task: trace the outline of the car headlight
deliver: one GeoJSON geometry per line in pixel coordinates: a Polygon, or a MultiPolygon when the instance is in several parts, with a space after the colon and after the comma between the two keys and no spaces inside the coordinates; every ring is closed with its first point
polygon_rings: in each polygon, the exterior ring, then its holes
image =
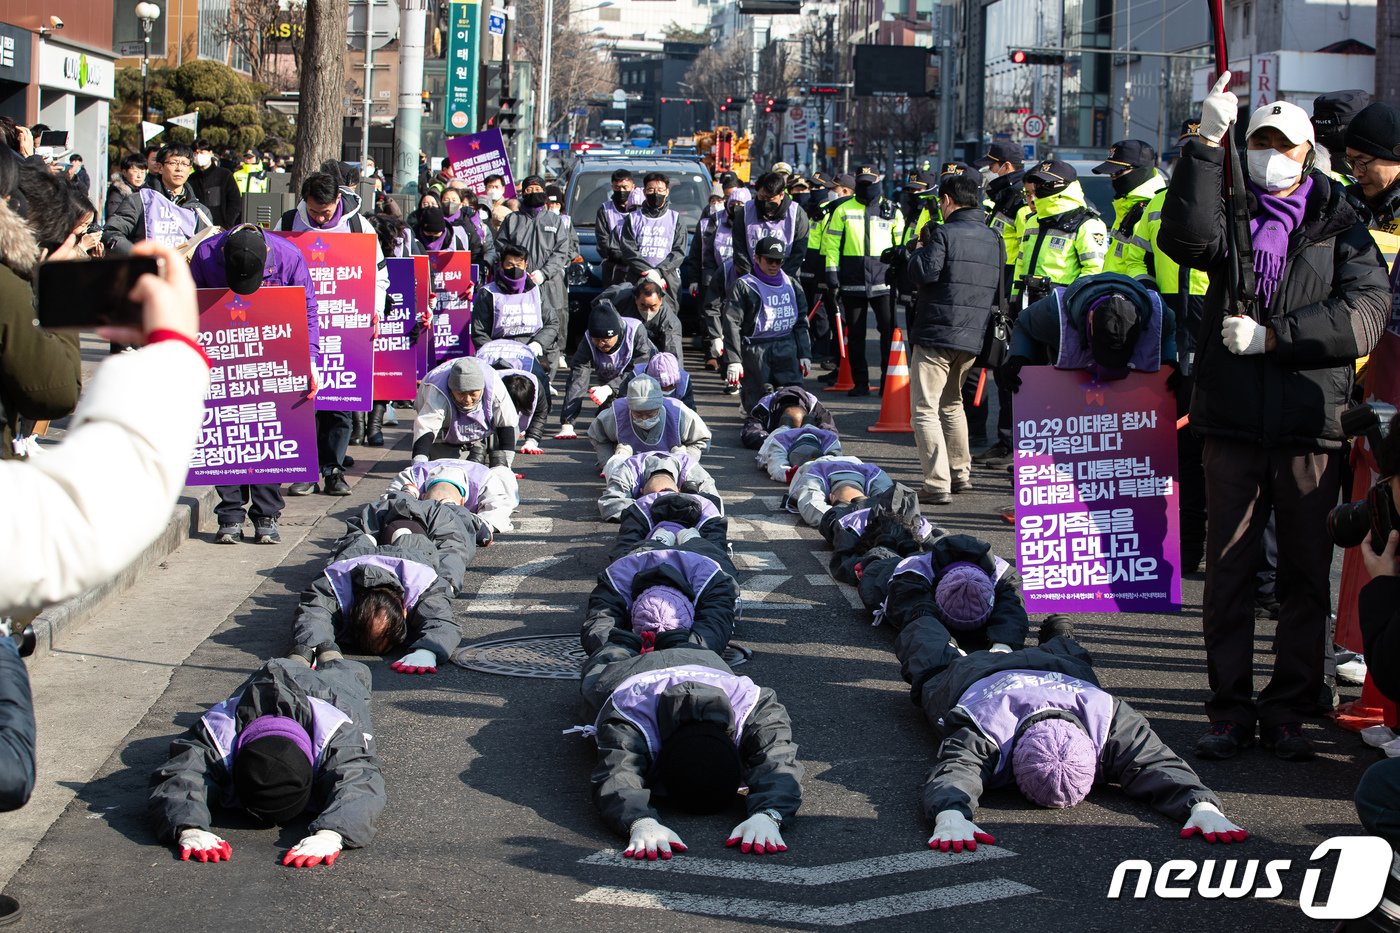
{"type": "Polygon", "coordinates": [[[588,284],[589,280],[589,268],[587,262],[576,262],[569,265],[566,271],[566,284],[570,286],[580,286],[588,284]]]}

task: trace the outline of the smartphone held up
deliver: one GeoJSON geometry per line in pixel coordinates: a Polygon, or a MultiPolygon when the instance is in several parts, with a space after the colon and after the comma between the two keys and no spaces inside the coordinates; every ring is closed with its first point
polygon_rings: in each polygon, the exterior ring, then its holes
{"type": "Polygon", "coordinates": [[[62,329],[92,331],[102,327],[141,327],[143,307],[129,297],[138,279],[145,274],[159,275],[157,260],[151,257],[130,256],[113,258],[54,261],[39,266],[37,290],[38,323],[49,331],[62,329]]]}

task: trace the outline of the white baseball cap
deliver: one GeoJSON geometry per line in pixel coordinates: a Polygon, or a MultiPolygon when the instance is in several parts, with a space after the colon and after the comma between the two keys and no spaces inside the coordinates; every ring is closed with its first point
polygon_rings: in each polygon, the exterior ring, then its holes
{"type": "Polygon", "coordinates": [[[1314,129],[1310,118],[1302,108],[1286,101],[1279,101],[1261,106],[1252,113],[1248,126],[1247,135],[1252,135],[1260,128],[1271,127],[1276,129],[1295,145],[1299,145],[1305,142],[1315,145],[1314,129]]]}

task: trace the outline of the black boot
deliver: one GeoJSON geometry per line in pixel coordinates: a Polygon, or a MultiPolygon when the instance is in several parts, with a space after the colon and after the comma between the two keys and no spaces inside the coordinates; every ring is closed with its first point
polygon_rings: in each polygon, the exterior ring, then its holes
{"type": "Polygon", "coordinates": [[[365,413],[360,412],[352,413],[352,430],[348,443],[351,445],[363,445],[365,442],[365,433],[366,417],[365,413]]]}
{"type": "Polygon", "coordinates": [[[365,445],[372,447],[382,447],[384,443],[382,429],[387,403],[382,401],[374,403],[372,410],[367,414],[365,429],[365,445]]]}

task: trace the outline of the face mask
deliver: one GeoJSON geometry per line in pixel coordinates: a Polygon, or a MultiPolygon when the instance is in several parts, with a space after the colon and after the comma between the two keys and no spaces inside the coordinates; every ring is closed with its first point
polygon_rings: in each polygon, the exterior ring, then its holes
{"type": "Polygon", "coordinates": [[[546,195],[542,192],[525,193],[521,199],[522,206],[528,209],[537,209],[544,206],[546,199],[546,195]]]}
{"type": "Polygon", "coordinates": [[[876,183],[872,182],[857,182],[855,190],[855,198],[862,203],[867,203],[874,198],[876,191],[876,183]]]}
{"type": "Polygon", "coordinates": [[[202,168],[207,168],[212,162],[212,153],[197,153],[194,157],[194,161],[196,165],[202,168]]]}
{"type": "Polygon", "coordinates": [[[504,194],[503,189],[497,189],[487,188],[485,194],[488,199],[493,202],[500,201],[504,194]]]}
{"type": "Polygon", "coordinates": [[[1248,172],[1251,179],[1258,185],[1271,193],[1283,190],[1292,186],[1298,182],[1302,174],[1302,165],[1275,149],[1248,150],[1247,155],[1248,172]]]}
{"type": "Polygon", "coordinates": [[[984,186],[994,177],[989,166],[984,166],[978,170],[984,186]]]}
{"type": "Polygon", "coordinates": [[[643,315],[644,320],[649,321],[661,310],[661,305],[657,305],[655,308],[648,309],[637,305],[638,309],[643,315]]]}
{"type": "Polygon", "coordinates": [[[636,429],[645,432],[653,430],[660,424],[661,418],[659,414],[653,417],[644,419],[633,418],[633,423],[636,429]]]}
{"type": "Polygon", "coordinates": [[[778,220],[783,214],[786,207],[785,199],[779,198],[768,201],[762,201],[758,202],[758,210],[761,216],[767,220],[778,220]]]}
{"type": "Polygon", "coordinates": [[[524,278],[526,274],[524,267],[501,267],[501,276],[512,281],[518,281],[524,278]]]}
{"type": "Polygon", "coordinates": [[[611,194],[611,199],[614,205],[621,210],[627,207],[630,196],[630,192],[626,191],[613,191],[611,194]]]}
{"type": "Polygon", "coordinates": [[[658,210],[664,207],[667,201],[667,194],[663,193],[652,193],[646,195],[647,206],[654,210],[658,210]]]}

